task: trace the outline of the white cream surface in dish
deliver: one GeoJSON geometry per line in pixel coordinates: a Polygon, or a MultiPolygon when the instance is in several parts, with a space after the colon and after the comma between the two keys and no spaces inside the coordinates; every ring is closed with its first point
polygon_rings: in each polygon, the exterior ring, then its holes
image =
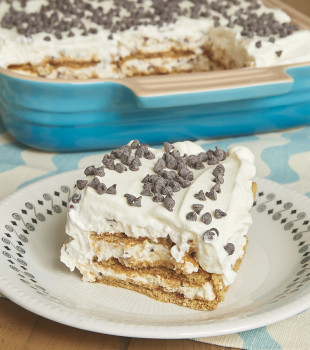
{"type": "MultiPolygon", "coordinates": [[[[10,4],[5,1],[0,2],[0,66],[6,68],[13,66],[27,64],[34,66],[39,65],[47,59],[57,60],[65,58],[79,62],[92,62],[92,64],[76,68],[64,65],[54,69],[40,68],[38,74],[51,78],[62,77],[72,77],[87,78],[95,76],[101,78],[116,78],[137,75],[146,75],[152,73],[155,67],[165,73],[183,71],[191,71],[193,59],[198,68],[206,64],[203,59],[205,45],[209,47],[215,60],[220,60],[221,64],[238,68],[251,66],[264,67],[310,61],[310,30],[298,30],[288,35],[288,27],[280,32],[269,32],[260,33],[268,24],[268,19],[260,21],[260,28],[256,28],[254,24],[260,16],[271,14],[274,20],[281,25],[290,23],[290,17],[279,9],[269,9],[259,0],[251,2],[245,0],[231,1],[206,1],[207,7],[195,10],[194,2],[189,0],[171,1],[163,1],[162,20],[157,21],[159,16],[152,6],[155,2],[148,0],[141,3],[134,0],[123,2],[129,6],[118,9],[109,22],[111,27],[116,27],[113,32],[94,18],[94,12],[101,8],[100,16],[107,16],[115,4],[113,0],[98,1],[83,0],[84,5],[82,25],[70,28],[71,15],[66,16],[63,12],[57,10],[58,22],[62,20],[68,24],[68,30],[48,32],[44,31],[32,33],[22,29],[23,24],[12,24],[4,19],[11,5],[15,12],[22,11],[28,14],[38,13],[42,7],[55,2],[46,0],[27,0],[25,8],[16,0],[10,4]],[[133,9],[137,11],[141,8],[143,21],[133,23],[132,28],[128,23],[138,16],[138,12],[132,13],[133,9]],[[179,51],[191,53],[179,57],[166,54],[179,51]],[[240,25],[240,20],[248,20],[247,31],[244,34],[244,26],[240,25]],[[251,22],[246,12],[252,6],[251,15],[255,16],[251,22]],[[230,5],[225,12],[218,10],[218,6],[230,5]],[[124,28],[119,27],[122,22],[128,25],[124,28]],[[87,10],[87,5],[91,6],[92,12],[87,10]],[[152,56],[161,53],[166,55],[152,56]],[[130,7],[130,2],[135,7],[130,7]]],[[[54,9],[46,12],[48,18],[52,16],[54,9]]],[[[75,7],[73,0],[65,1],[75,7]]]]}
{"type": "MultiPolygon", "coordinates": [[[[91,266],[93,257],[97,255],[98,249],[92,247],[91,232],[102,233],[116,233],[123,232],[129,237],[146,237],[155,242],[160,238],[169,238],[174,244],[170,252],[175,261],[182,263],[184,255],[190,248],[189,242],[195,244],[197,252],[196,260],[202,268],[208,272],[223,275],[223,280],[226,285],[230,285],[236,276],[233,267],[237,260],[243,256],[246,243],[245,237],[252,222],[251,216],[249,212],[253,204],[252,180],[255,174],[254,156],[247,148],[240,146],[234,146],[228,150],[227,157],[216,164],[203,163],[203,167],[189,168],[193,178],[190,185],[173,193],[174,206],[169,211],[163,202],[154,202],[151,195],[141,195],[146,175],[156,175],[154,166],[166,153],[165,148],[156,149],[149,148],[156,158],[152,159],[140,158],[141,164],[135,171],[128,170],[121,173],[104,167],[105,175],[101,177],[93,175],[86,175],[85,179],[89,185],[96,176],[108,188],[116,184],[116,194],[98,194],[97,190],[89,186],[79,189],[75,187],[74,194],[79,200],[71,203],[66,228],[66,232],[71,238],[70,242],[61,249],[61,260],[72,270],[80,264],[91,266]],[[224,167],[225,171],[216,197],[198,199],[197,194],[201,191],[208,194],[215,185],[215,179],[216,167],[220,165],[224,167]],[[204,205],[201,210],[196,216],[196,220],[191,220],[187,213],[192,213],[194,204],[204,205]],[[141,206],[130,205],[125,194],[129,194],[141,200],[141,206]],[[210,223],[202,219],[205,213],[210,213],[212,219],[210,223]],[[227,215],[216,218],[215,213],[218,208],[227,215]],[[208,239],[209,230],[219,233],[208,239]],[[230,253],[228,247],[233,245],[234,249],[230,253]]],[[[201,147],[194,143],[186,141],[172,144],[172,149],[182,155],[197,155],[206,153],[201,147]]],[[[126,258],[124,249],[120,248],[109,252],[102,249],[99,255],[99,259],[105,260],[113,256],[126,258]]],[[[142,252],[132,249],[129,255],[134,254],[137,259],[142,252]]],[[[195,272],[195,267],[187,264],[188,273],[195,272]]],[[[167,251],[159,250],[159,254],[166,255],[167,251]]],[[[115,164],[121,160],[115,158],[115,164]]],[[[147,258],[141,255],[142,260],[147,258]]]]}

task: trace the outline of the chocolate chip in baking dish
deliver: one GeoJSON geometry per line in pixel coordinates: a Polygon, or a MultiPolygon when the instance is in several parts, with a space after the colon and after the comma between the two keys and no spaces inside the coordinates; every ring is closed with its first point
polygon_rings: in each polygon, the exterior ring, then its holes
{"type": "Polygon", "coordinates": [[[144,158],[148,159],[149,160],[155,159],[155,154],[148,149],[144,152],[144,158]]]}
{"type": "Polygon", "coordinates": [[[115,184],[114,184],[108,188],[106,192],[107,193],[112,195],[116,195],[117,191],[116,193],[116,189],[117,185],[115,184]]]}
{"type": "Polygon", "coordinates": [[[231,255],[235,252],[235,248],[234,244],[230,243],[227,243],[224,247],[225,251],[229,254],[227,255],[231,255]]]}
{"type": "Polygon", "coordinates": [[[87,180],[77,180],[76,184],[78,189],[81,190],[85,188],[88,182],[87,180]]]}
{"type": "Polygon", "coordinates": [[[102,167],[95,168],[94,171],[94,175],[102,177],[105,175],[104,166],[100,166],[102,167]]]}
{"type": "Polygon", "coordinates": [[[165,166],[166,168],[166,163],[164,159],[160,158],[159,158],[155,164],[153,168],[154,172],[158,173],[160,171],[164,170],[165,166]]]}
{"type": "Polygon", "coordinates": [[[278,58],[279,57],[281,56],[283,51],[281,50],[275,52],[278,58]]]}
{"type": "Polygon", "coordinates": [[[163,196],[164,195],[171,196],[173,195],[173,191],[171,187],[169,186],[165,186],[162,191],[163,196]]]}
{"type": "Polygon", "coordinates": [[[140,159],[137,157],[135,158],[131,161],[131,162],[129,166],[129,170],[133,171],[137,171],[139,170],[139,166],[141,165],[140,159]]]}
{"type": "Polygon", "coordinates": [[[200,152],[197,156],[197,160],[200,162],[206,162],[208,160],[208,156],[206,152],[200,152]]]}
{"type": "Polygon", "coordinates": [[[208,160],[207,161],[208,165],[215,165],[219,163],[219,161],[217,157],[214,156],[216,155],[211,155],[213,156],[208,157],[208,160]]]}
{"type": "Polygon", "coordinates": [[[114,162],[114,158],[111,155],[105,154],[103,158],[102,162],[105,166],[107,168],[111,170],[114,170],[115,166],[114,162]]]}
{"type": "Polygon", "coordinates": [[[212,215],[208,212],[207,212],[201,216],[201,220],[205,225],[209,225],[212,221],[212,215]]]}
{"type": "Polygon", "coordinates": [[[141,207],[141,201],[142,197],[141,196],[139,197],[135,197],[134,195],[128,194],[123,195],[127,198],[127,203],[131,206],[137,207],[141,207]]]}
{"type": "Polygon", "coordinates": [[[84,171],[84,173],[86,176],[93,175],[94,175],[95,170],[95,166],[91,165],[92,166],[88,166],[84,171]]]}
{"type": "Polygon", "coordinates": [[[148,183],[145,183],[143,187],[143,189],[141,193],[141,195],[146,196],[153,196],[154,192],[153,194],[152,188],[152,184],[148,183]]]}
{"type": "Polygon", "coordinates": [[[133,140],[133,141],[130,146],[132,149],[137,149],[140,144],[141,143],[137,140],[133,140]]]}
{"type": "Polygon", "coordinates": [[[165,142],[164,143],[164,149],[166,153],[167,153],[171,152],[174,148],[174,147],[171,143],[165,142]]]}
{"type": "Polygon", "coordinates": [[[163,201],[163,203],[166,209],[170,211],[173,211],[174,205],[175,207],[175,202],[173,198],[169,196],[166,196],[163,201]]]}
{"type": "Polygon", "coordinates": [[[225,171],[225,166],[224,168],[223,164],[218,164],[215,168],[212,173],[216,178],[219,174],[224,175],[225,171]]]}
{"type": "Polygon", "coordinates": [[[204,207],[204,205],[200,204],[193,204],[192,207],[195,212],[199,215],[202,210],[204,207]]]}
{"type": "Polygon", "coordinates": [[[194,194],[194,197],[199,200],[204,201],[206,200],[206,197],[203,191],[204,190],[200,190],[198,193],[194,194]]]}
{"type": "Polygon", "coordinates": [[[79,194],[75,193],[75,195],[74,193],[71,199],[74,204],[75,202],[75,204],[80,202],[81,198],[81,194],[79,194]]]}
{"type": "Polygon", "coordinates": [[[104,183],[100,183],[97,187],[97,193],[100,195],[105,194],[103,193],[107,192],[107,188],[105,184],[104,183]]]}
{"type": "Polygon", "coordinates": [[[127,167],[121,163],[117,163],[116,165],[115,163],[114,170],[117,171],[119,173],[124,173],[122,172],[127,171],[127,167]]]}
{"type": "Polygon", "coordinates": [[[146,183],[149,182],[150,178],[150,175],[148,174],[143,178],[142,183],[146,183]]]}
{"type": "Polygon", "coordinates": [[[194,168],[196,164],[198,161],[198,157],[195,155],[189,155],[187,158],[186,163],[189,167],[194,168]]]}
{"type": "Polygon", "coordinates": [[[214,156],[220,161],[222,161],[226,159],[227,155],[225,151],[217,146],[216,147],[216,148],[214,152],[214,156]]]}
{"type": "Polygon", "coordinates": [[[176,181],[172,180],[171,179],[168,183],[168,184],[171,188],[173,192],[179,192],[182,188],[181,184],[176,181]]]}
{"type": "Polygon", "coordinates": [[[206,231],[203,235],[203,239],[205,243],[208,243],[214,240],[215,237],[219,236],[219,231],[215,228],[211,228],[211,229],[206,231]]]}
{"type": "Polygon", "coordinates": [[[217,219],[220,219],[226,216],[228,216],[226,215],[228,214],[223,211],[219,209],[215,209],[214,213],[214,217],[217,219]]]}

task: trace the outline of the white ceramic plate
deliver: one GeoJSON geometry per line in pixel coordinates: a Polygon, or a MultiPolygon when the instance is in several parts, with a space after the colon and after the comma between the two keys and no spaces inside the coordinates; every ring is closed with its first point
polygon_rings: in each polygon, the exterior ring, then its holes
{"type": "Polygon", "coordinates": [[[51,177],[20,190],[0,203],[0,289],[3,294],[21,306],[37,314],[58,322],[79,328],[109,334],[137,337],[162,338],[189,338],[219,335],[252,329],[282,320],[303,311],[310,306],[310,203],[309,199],[282,186],[263,179],[257,179],[259,189],[256,202],[252,210],[254,222],[250,230],[248,250],[235,282],[228,291],[226,299],[215,311],[203,312],[180,307],[175,305],[158,302],[138,293],[108,286],[82,282],[78,272],[72,273],[59,261],[60,249],[65,239],[64,228],[66,213],[72,185],[81,174],[81,170],[77,170],[51,177]]]}

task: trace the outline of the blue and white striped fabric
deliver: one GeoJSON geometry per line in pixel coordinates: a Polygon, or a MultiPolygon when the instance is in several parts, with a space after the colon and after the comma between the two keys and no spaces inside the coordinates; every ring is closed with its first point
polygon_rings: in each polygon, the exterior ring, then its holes
{"type": "MultiPolygon", "coordinates": [[[[201,140],[197,142],[205,148],[210,148],[217,145],[225,149],[229,146],[235,144],[244,144],[252,150],[256,157],[257,175],[286,185],[310,198],[310,126],[273,133],[261,134],[217,140],[201,140]]],[[[33,182],[58,173],[78,168],[83,168],[92,163],[99,163],[102,158],[102,152],[58,153],[43,152],[25,147],[14,140],[8,133],[0,122],[0,184],[0,200],[22,187],[33,182]]],[[[310,348],[310,309],[292,318],[266,327],[230,335],[196,339],[199,341],[232,347],[247,349],[286,349],[306,350],[310,348]]]]}

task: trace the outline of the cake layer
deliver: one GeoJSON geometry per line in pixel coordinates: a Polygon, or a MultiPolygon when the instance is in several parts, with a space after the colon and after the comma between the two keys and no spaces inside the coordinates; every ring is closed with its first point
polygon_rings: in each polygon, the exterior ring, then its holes
{"type": "Polygon", "coordinates": [[[54,0],[38,0],[18,1],[2,0],[0,4],[0,66],[14,70],[50,78],[70,78],[85,79],[95,77],[103,78],[199,71],[256,66],[261,67],[300,62],[310,61],[310,31],[300,29],[292,23],[290,17],[279,9],[266,8],[260,0],[216,0],[195,1],[191,0],[162,0],[150,1],[124,0],[120,1],[112,0],[99,1],[95,0],[66,0],[65,3],[54,0]]]}
{"type": "Polygon", "coordinates": [[[104,234],[90,233],[90,242],[94,255],[99,262],[114,258],[127,267],[137,269],[149,267],[163,267],[177,271],[189,273],[198,271],[199,266],[194,257],[196,253],[195,243],[191,241],[189,251],[185,253],[182,262],[177,263],[175,259],[171,256],[170,251],[174,244],[169,238],[160,238],[155,242],[145,237],[136,238],[128,237],[123,233],[106,233],[104,234]]]}

